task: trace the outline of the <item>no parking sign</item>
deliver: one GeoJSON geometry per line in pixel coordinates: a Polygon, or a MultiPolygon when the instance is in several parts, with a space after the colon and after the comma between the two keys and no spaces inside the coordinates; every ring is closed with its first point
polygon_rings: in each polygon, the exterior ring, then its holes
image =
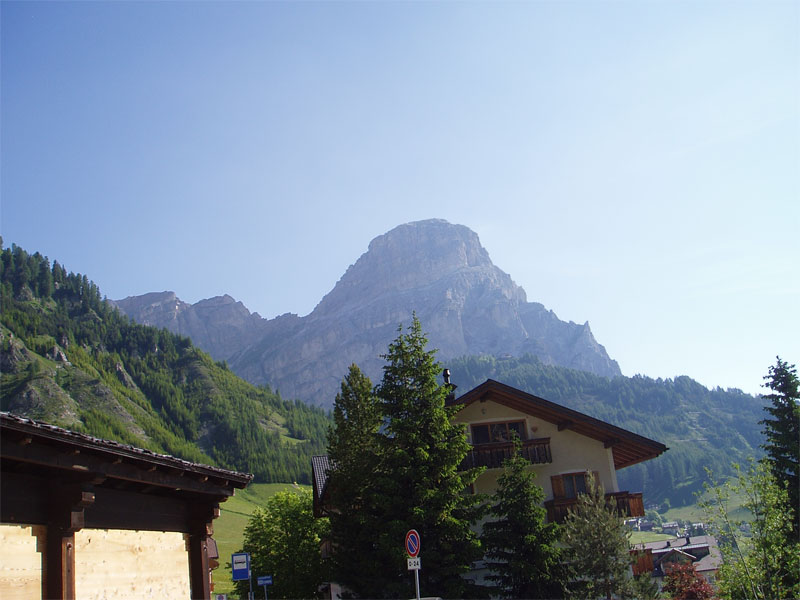
{"type": "Polygon", "coordinates": [[[408,555],[412,558],[416,558],[419,554],[420,549],[421,545],[421,541],[420,534],[414,529],[407,531],[405,542],[405,547],[408,555]]]}

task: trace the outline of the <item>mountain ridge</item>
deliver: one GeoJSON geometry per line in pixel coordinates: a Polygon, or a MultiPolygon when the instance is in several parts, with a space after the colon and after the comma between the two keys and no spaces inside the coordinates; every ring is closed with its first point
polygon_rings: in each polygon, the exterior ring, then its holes
{"type": "Polygon", "coordinates": [[[215,297],[190,305],[181,302],[173,292],[161,292],[163,311],[154,310],[148,303],[155,295],[148,294],[115,301],[115,305],[139,323],[159,326],[188,337],[218,360],[226,360],[233,371],[254,384],[269,384],[290,397],[330,408],[340,381],[350,364],[355,362],[373,379],[379,378],[383,364],[380,357],[400,326],[409,323],[416,313],[441,361],[467,355],[521,356],[532,353],[544,363],[569,367],[613,378],[622,372],[594,337],[587,322],[582,325],[561,320],[539,302],[528,302],[526,292],[506,273],[494,265],[475,232],[465,226],[450,223],[440,218],[402,224],[370,241],[367,250],[349,268],[309,314],[302,317],[290,313],[266,320],[229,296],[215,297]]]}

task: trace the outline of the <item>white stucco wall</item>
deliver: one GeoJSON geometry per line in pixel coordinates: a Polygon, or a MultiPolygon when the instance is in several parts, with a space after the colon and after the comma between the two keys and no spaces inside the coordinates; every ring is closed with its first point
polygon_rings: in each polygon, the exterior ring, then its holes
{"type": "MultiPolygon", "coordinates": [[[[461,423],[470,424],[499,422],[521,420],[525,421],[527,439],[550,437],[552,463],[532,465],[531,469],[537,474],[536,483],[543,488],[546,500],[554,498],[550,477],[561,474],[588,471],[597,472],[601,483],[607,493],[619,491],[611,448],[604,448],[603,442],[582,435],[568,429],[559,432],[557,425],[491,401],[473,403],[461,410],[454,420],[461,423]]],[[[475,483],[475,491],[481,493],[491,493],[497,486],[497,479],[502,473],[502,469],[487,469],[475,483]]],[[[472,435],[467,427],[468,437],[472,435]]]]}

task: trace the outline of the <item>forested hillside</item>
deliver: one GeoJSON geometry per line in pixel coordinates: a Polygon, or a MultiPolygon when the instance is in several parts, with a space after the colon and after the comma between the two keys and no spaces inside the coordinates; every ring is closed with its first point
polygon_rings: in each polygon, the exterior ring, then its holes
{"type": "Polygon", "coordinates": [[[216,363],[205,353],[194,347],[189,339],[155,328],[135,324],[104,301],[97,286],[84,275],[67,272],[62,266],[37,253],[31,255],[14,245],[1,251],[0,264],[1,314],[0,409],[107,439],[111,439],[187,459],[253,473],[260,482],[310,482],[310,455],[323,453],[329,416],[322,410],[297,401],[286,401],[266,386],[256,387],[235,376],[224,363],[216,363]]]}
{"type": "Polygon", "coordinates": [[[673,506],[695,502],[693,492],[702,489],[706,466],[718,474],[731,473],[731,461],[743,462],[746,457],[763,455],[759,445],[764,442],[758,421],[764,418],[764,400],[736,390],[708,389],[688,377],[663,380],[640,376],[608,378],[581,371],[544,365],[534,356],[499,358],[481,356],[448,361],[453,381],[462,393],[490,378],[558,403],[666,444],[671,449],[656,459],[618,471],[620,489],[645,492],[645,502],[661,502],[668,500],[673,506]]]}

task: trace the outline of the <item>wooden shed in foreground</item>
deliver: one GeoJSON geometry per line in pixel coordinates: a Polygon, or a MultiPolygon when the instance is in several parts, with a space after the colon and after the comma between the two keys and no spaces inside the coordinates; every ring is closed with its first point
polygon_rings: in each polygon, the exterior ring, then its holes
{"type": "Polygon", "coordinates": [[[251,475],[190,462],[111,441],[103,440],[6,413],[0,413],[0,595],[4,600],[38,598],[60,600],[106,598],[174,598],[209,599],[211,594],[210,569],[216,552],[211,521],[219,515],[219,504],[252,481],[251,475]]]}

